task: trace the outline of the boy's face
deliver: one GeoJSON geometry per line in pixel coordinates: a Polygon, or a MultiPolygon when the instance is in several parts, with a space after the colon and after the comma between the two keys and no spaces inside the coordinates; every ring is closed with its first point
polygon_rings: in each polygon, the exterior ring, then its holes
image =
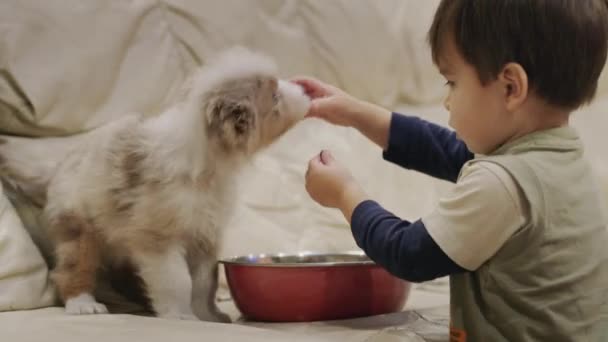
{"type": "Polygon", "coordinates": [[[457,50],[451,39],[446,39],[447,43],[442,57],[439,61],[439,68],[442,75],[446,78],[449,89],[449,93],[444,102],[445,107],[450,113],[449,124],[472,152],[480,154],[486,154],[492,152],[501,144],[509,139],[513,128],[512,116],[508,115],[505,105],[505,91],[497,81],[491,81],[483,86],[474,67],[466,62],[457,50]]]}

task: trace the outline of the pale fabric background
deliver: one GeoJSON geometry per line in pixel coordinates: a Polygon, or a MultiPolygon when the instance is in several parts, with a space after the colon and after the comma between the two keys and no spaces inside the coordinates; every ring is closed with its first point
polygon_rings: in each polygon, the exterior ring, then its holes
{"type": "MultiPolygon", "coordinates": [[[[284,77],[303,74],[312,75],[343,88],[352,94],[402,112],[415,114],[436,122],[445,123],[447,115],[440,103],[444,93],[443,81],[432,63],[424,37],[438,1],[400,0],[206,0],[54,0],[5,0],[0,2],[0,132],[32,136],[69,134],[94,128],[133,110],[154,116],[175,98],[182,83],[192,70],[220,49],[239,44],[267,53],[276,59],[284,77]]],[[[222,250],[224,256],[261,252],[338,251],[356,248],[344,219],[337,211],[321,208],[309,199],[304,189],[303,178],[308,160],[323,148],[331,149],[353,172],[370,194],[389,209],[407,219],[416,219],[431,209],[438,196],[448,184],[383,162],[380,149],[370,144],[355,131],[311,120],[301,124],[257,158],[244,170],[236,213],[226,232],[226,242],[222,250]]],[[[54,299],[46,279],[47,268],[6,196],[0,196],[0,311],[44,307],[52,304],[54,299]]],[[[608,158],[603,150],[608,141],[604,131],[608,123],[605,112],[608,104],[608,77],[603,76],[598,100],[575,115],[573,120],[587,144],[587,151],[604,193],[608,198],[608,158]]],[[[24,314],[4,316],[0,319],[26,320],[24,314]]],[[[27,214],[21,210],[22,218],[28,227],[32,226],[27,214]]],[[[40,324],[53,324],[55,318],[43,318],[40,324]]]]}

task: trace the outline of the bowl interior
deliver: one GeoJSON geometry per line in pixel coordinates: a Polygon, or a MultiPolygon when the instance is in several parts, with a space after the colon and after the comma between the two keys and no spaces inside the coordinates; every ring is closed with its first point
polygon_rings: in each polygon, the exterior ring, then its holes
{"type": "Polygon", "coordinates": [[[349,265],[371,265],[375,263],[363,253],[358,252],[338,253],[315,253],[305,252],[296,254],[266,254],[239,256],[220,260],[220,263],[256,266],[273,266],[280,267],[291,266],[289,267],[298,266],[306,267],[309,266],[326,266],[349,265]]]}

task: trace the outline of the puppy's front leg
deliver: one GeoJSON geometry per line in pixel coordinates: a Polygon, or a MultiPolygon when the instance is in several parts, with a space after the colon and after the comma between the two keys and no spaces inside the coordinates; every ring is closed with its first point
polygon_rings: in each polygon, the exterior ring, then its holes
{"type": "Polygon", "coordinates": [[[171,245],[164,251],[145,251],[147,252],[139,251],[134,253],[133,257],[134,261],[139,267],[140,275],[144,282],[154,310],[158,317],[174,319],[193,320],[198,320],[192,311],[191,305],[192,289],[192,281],[185,258],[184,250],[179,246],[171,245]]]}
{"type": "Polygon", "coordinates": [[[195,265],[193,271],[193,287],[192,306],[194,311],[198,318],[205,321],[231,323],[230,317],[220,311],[216,304],[215,299],[218,283],[218,268],[215,258],[206,257],[195,265]]]}

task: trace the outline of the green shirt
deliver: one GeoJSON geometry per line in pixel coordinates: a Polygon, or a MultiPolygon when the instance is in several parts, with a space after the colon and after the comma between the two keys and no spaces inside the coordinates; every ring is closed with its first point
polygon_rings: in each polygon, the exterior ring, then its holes
{"type": "MultiPolygon", "coordinates": [[[[471,272],[450,276],[452,341],[608,341],[608,233],[598,189],[589,166],[583,157],[582,143],[573,128],[564,127],[530,134],[507,144],[487,156],[478,156],[463,167],[458,183],[468,170],[479,163],[501,168],[517,186],[522,198],[523,224],[506,239],[493,254],[471,272]]],[[[461,242],[448,241],[436,232],[429,231],[441,247],[456,251],[453,245],[465,245],[461,242]]],[[[468,229],[481,231],[485,228],[471,225],[468,229]]],[[[491,229],[500,231],[500,222],[491,229]]]]}

